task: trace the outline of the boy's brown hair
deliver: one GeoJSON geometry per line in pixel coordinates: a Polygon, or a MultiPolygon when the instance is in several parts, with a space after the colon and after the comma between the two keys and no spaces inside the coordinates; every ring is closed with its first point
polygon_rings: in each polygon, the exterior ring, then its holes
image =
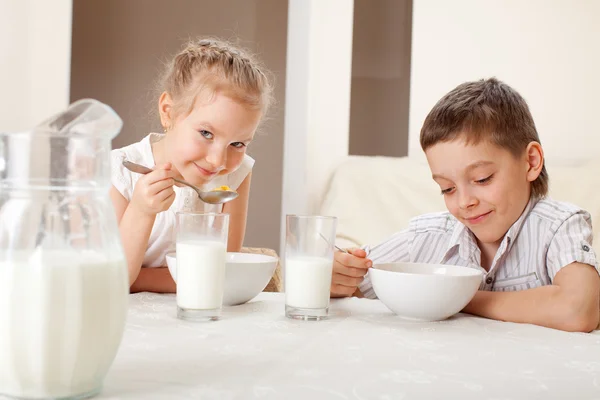
{"type": "MultiPolygon", "coordinates": [[[[483,140],[489,140],[493,143],[507,150],[516,157],[521,156],[530,142],[534,141],[540,143],[537,131],[527,103],[520,94],[506,84],[494,78],[464,83],[458,86],[447,94],[435,105],[426,118],[420,133],[420,144],[424,151],[439,142],[451,141],[459,137],[464,138],[467,144],[476,144],[483,140]]],[[[540,174],[531,186],[531,195],[535,198],[541,198],[547,195],[549,183],[549,177],[544,164],[540,174]]]]}

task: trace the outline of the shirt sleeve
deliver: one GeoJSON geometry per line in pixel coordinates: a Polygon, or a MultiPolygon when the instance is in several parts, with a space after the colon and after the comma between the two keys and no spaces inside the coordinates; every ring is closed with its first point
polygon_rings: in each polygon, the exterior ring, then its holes
{"type": "MultiPolygon", "coordinates": [[[[410,242],[412,235],[410,229],[405,229],[395,234],[385,241],[371,248],[367,246],[362,247],[367,253],[367,257],[375,264],[394,262],[410,262],[410,251],[409,253],[410,242]]],[[[374,292],[369,274],[368,272],[365,276],[363,281],[358,287],[364,297],[373,299],[377,298],[374,292]]]]}
{"type": "Polygon", "coordinates": [[[242,183],[250,173],[252,171],[255,161],[253,158],[245,154],[242,162],[238,168],[227,176],[227,184],[231,189],[236,190],[242,183]]]}
{"type": "Polygon", "coordinates": [[[572,263],[577,262],[590,265],[600,272],[594,251],[592,247],[593,236],[591,218],[590,214],[582,210],[571,215],[558,227],[550,243],[547,254],[546,262],[548,274],[552,282],[560,269],[572,263]]]}
{"type": "Polygon", "coordinates": [[[123,166],[122,161],[127,158],[125,153],[122,150],[119,149],[111,151],[111,183],[127,201],[131,201],[134,183],[133,181],[131,172],[123,166]]]}

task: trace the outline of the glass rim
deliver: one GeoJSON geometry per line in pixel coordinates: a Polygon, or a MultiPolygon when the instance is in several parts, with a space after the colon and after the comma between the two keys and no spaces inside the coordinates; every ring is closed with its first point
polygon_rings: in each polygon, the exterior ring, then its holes
{"type": "Polygon", "coordinates": [[[286,214],[286,219],[292,217],[292,218],[303,219],[317,219],[332,220],[336,220],[337,218],[336,216],[316,215],[312,215],[304,214],[306,215],[298,214],[286,214]]]}
{"type": "Polygon", "coordinates": [[[205,212],[187,211],[178,211],[177,213],[176,211],[176,216],[184,215],[195,216],[228,216],[231,214],[227,213],[209,212],[203,213],[205,212]]]}

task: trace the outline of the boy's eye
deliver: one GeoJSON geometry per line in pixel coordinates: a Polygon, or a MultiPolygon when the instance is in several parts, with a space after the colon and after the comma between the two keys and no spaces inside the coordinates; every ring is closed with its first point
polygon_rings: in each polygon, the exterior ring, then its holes
{"type": "Polygon", "coordinates": [[[235,142],[230,145],[234,147],[235,148],[242,148],[246,146],[246,144],[241,142],[235,142]]]}
{"type": "Polygon", "coordinates": [[[491,179],[493,175],[491,175],[487,177],[479,180],[476,180],[476,183],[481,184],[483,184],[491,180],[491,179]]]}
{"type": "Polygon", "coordinates": [[[443,195],[450,194],[454,189],[454,187],[450,187],[452,188],[443,189],[441,190],[441,194],[443,195]]]}
{"type": "Polygon", "coordinates": [[[214,136],[211,132],[204,130],[200,130],[199,132],[204,138],[208,139],[212,139],[214,136]]]}

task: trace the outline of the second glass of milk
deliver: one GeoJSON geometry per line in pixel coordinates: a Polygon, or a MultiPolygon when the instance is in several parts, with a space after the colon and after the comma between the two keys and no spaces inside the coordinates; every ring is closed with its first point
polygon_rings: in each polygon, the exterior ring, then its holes
{"type": "Polygon", "coordinates": [[[212,321],[220,319],[224,291],[229,215],[221,213],[198,213],[178,212],[177,217],[176,258],[176,284],[177,317],[181,319],[195,321],[212,321]]]}
{"type": "Polygon", "coordinates": [[[333,245],[335,240],[337,221],[336,217],[286,215],[286,240],[284,264],[285,304],[285,315],[290,318],[308,320],[318,320],[327,318],[328,313],[332,275],[334,250],[333,245]]]}

